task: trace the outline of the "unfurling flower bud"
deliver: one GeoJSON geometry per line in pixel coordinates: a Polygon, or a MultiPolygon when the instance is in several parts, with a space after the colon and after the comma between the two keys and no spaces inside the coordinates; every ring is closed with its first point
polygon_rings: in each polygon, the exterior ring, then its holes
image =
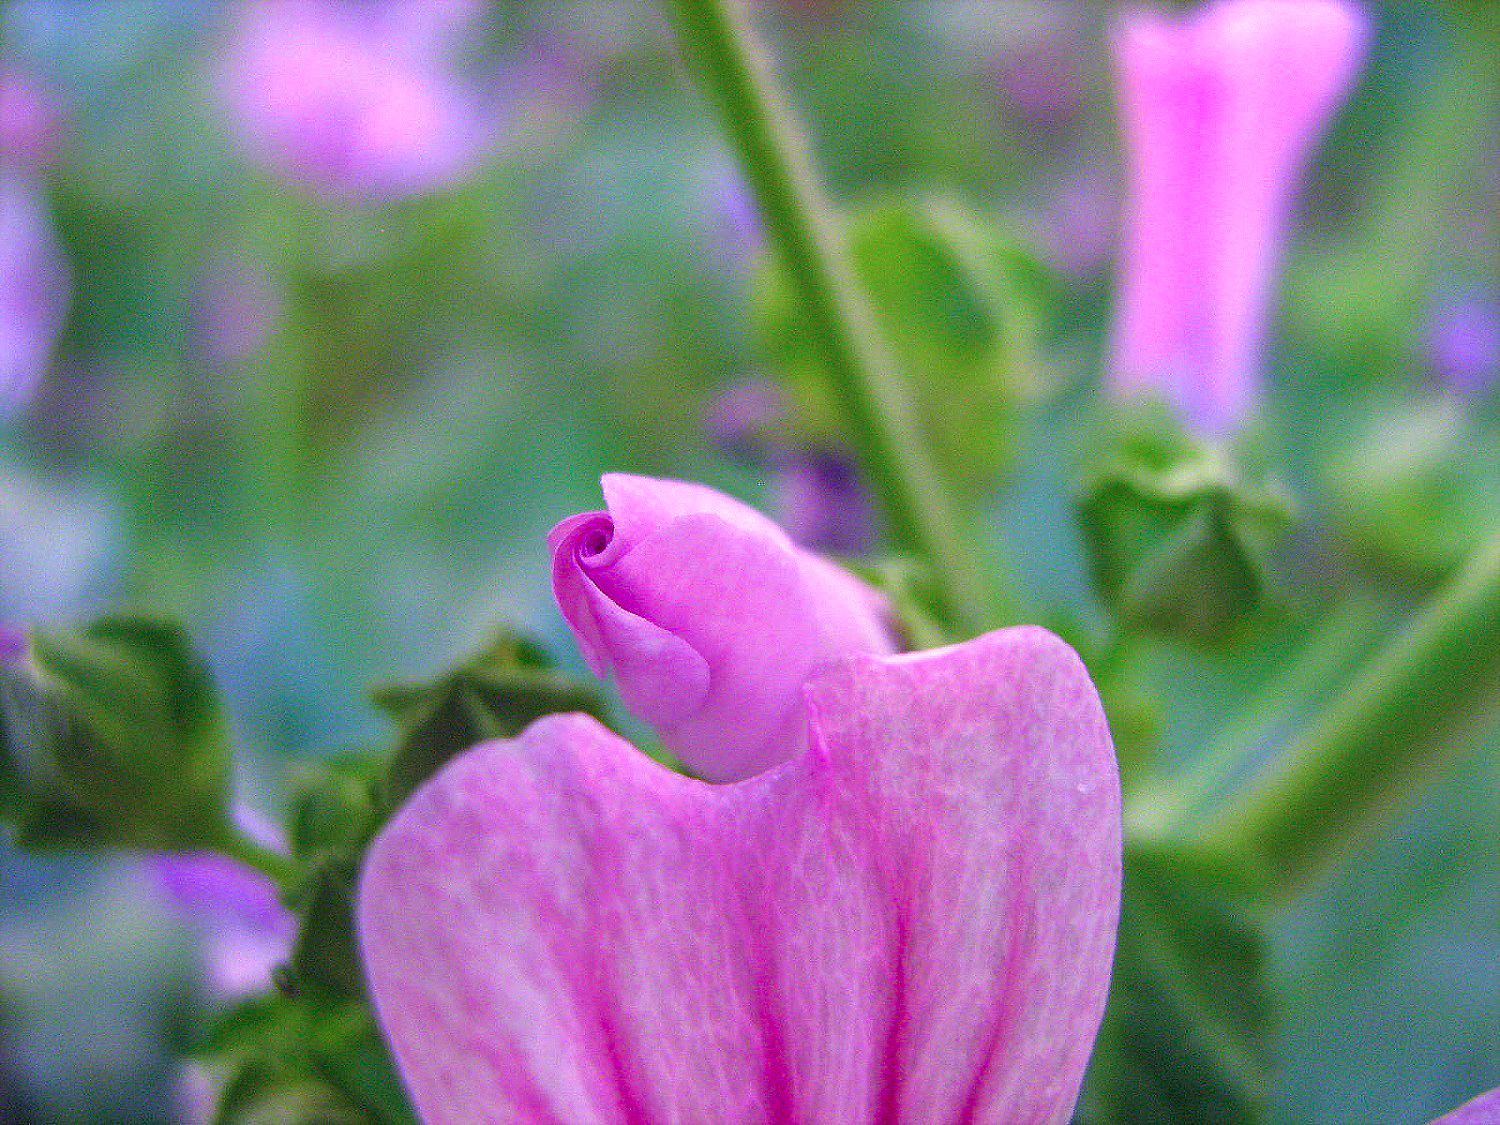
{"type": "Polygon", "coordinates": [[[813,670],[830,659],[852,653],[890,654],[896,650],[884,598],[837,566],[796,546],[781,528],[753,509],[701,485],[610,473],[601,479],[608,511],[578,514],[560,522],[549,535],[554,593],[590,667],[600,676],[613,674],[627,708],[658,729],[664,743],[701,777],[720,783],[757,774],[793,754],[806,740],[801,688],[813,670]]]}
{"type": "Polygon", "coordinates": [[[1354,82],[1368,36],[1368,21],[1350,0],[1220,0],[1181,20],[1146,11],[1126,15],[1116,35],[1118,86],[1130,181],[1112,376],[1117,392],[1160,394],[1202,435],[1225,436],[1237,429],[1258,402],[1265,321],[1293,194],[1312,147],[1354,82]]]}

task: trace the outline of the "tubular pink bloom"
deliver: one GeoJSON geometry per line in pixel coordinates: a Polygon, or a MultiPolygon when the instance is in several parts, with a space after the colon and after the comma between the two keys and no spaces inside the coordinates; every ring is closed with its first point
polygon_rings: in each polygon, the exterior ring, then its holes
{"type": "Polygon", "coordinates": [[[1218,436],[1233,430],[1253,408],[1259,396],[1261,351],[1274,276],[1297,181],[1317,139],[1353,84],[1364,55],[1369,23],[1350,0],[1221,0],[1182,20],[1150,12],[1135,12],[1121,19],[1115,41],[1119,99],[1129,163],[1130,185],[1112,377],[1118,392],[1160,392],[1196,429],[1218,436]]]}
{"type": "Polygon", "coordinates": [[[1005,629],[951,648],[895,657],[848,657],[809,682],[810,749],[778,768],[734,785],[712,786],[666,771],[584,715],[548,716],[513,741],[480,745],[454,761],[416,794],[376,839],[364,869],[358,909],[364,957],[376,1008],[419,1112],[434,1125],[463,1122],[1065,1122],[1074,1103],[1107,995],[1120,893],[1120,791],[1108,732],[1093,686],[1073,651],[1039,628],[1005,629]]]}
{"type": "Polygon", "coordinates": [[[63,327],[70,295],[68,268],[51,223],[41,184],[26,174],[0,169],[0,418],[28,402],[47,370],[56,340],[63,327]]]}
{"type": "Polygon", "coordinates": [[[554,595],[591,669],[602,677],[613,673],[627,708],[658,729],[664,743],[701,777],[718,782],[742,779],[782,761],[806,743],[801,687],[818,665],[849,652],[894,652],[884,598],[835,565],[796,546],[779,526],[749,507],[703,485],[609,473],[601,479],[608,511],[584,513],[563,520],[549,534],[554,595]]]}
{"type": "Polygon", "coordinates": [[[1431,1123],[1431,1125],[1497,1125],[1500,1121],[1500,1087],[1479,1096],[1431,1123]]]}

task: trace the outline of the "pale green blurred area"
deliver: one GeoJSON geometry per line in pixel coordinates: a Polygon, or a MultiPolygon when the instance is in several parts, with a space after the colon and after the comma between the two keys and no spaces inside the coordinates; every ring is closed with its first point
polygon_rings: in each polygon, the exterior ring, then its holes
{"type": "MultiPolygon", "coordinates": [[[[442,668],[502,619],[535,631],[570,667],[579,665],[550,601],[543,536],[557,518],[598,504],[597,475],[608,468],[697,478],[760,502],[767,483],[715,454],[702,421],[714,393],[762,370],[745,311],[749,262],[719,196],[733,174],[711,120],[687,91],[657,11],[643,3],[509,5],[489,51],[521,24],[580,29],[607,45],[594,94],[546,146],[497,156],[454,189],[384,207],[329,206],[252,168],[235,149],[211,83],[225,12],[211,3],[16,1],[0,9],[6,55],[47,79],[68,105],[68,141],[48,187],[75,281],[69,325],[39,401],[0,437],[0,619],[54,624],[127,603],[180,615],[213,659],[236,716],[247,794],[272,811],[289,763],[377,737],[368,685],[442,668]],[[207,278],[227,259],[270,277],[283,302],[266,344],[240,363],[209,362],[198,317],[207,278]]],[[[1500,732],[1493,727],[1385,833],[1282,915],[1275,963],[1283,1018],[1275,1122],[1424,1121],[1500,1080],[1500,732]]],[[[1425,394],[1419,322],[1433,288],[1500,266],[1465,235],[1477,183],[1497,175],[1494,87],[1454,81],[1482,48],[1442,6],[1388,4],[1373,68],[1319,163],[1288,273],[1268,429],[1311,519],[1328,514],[1327,464],[1382,402],[1425,394]],[[1411,130],[1447,140],[1414,149],[1411,130]]],[[[1099,7],[1085,8],[1074,45],[1082,101],[1061,126],[1040,124],[1008,102],[995,75],[1061,3],[759,4],[838,198],[854,201],[887,192],[950,194],[1050,237],[1042,216],[1082,173],[1105,184],[1100,223],[1107,238],[1115,158],[1099,7]]],[[[123,860],[32,859],[0,845],[0,1010],[6,1074],[42,1121],[164,1121],[176,1052],[202,1023],[190,939],[123,860]]],[[[992,504],[1023,585],[1037,603],[1096,618],[1068,506],[1074,420],[1096,388],[1109,289],[1103,260],[1089,274],[1060,277],[1048,332],[1063,388],[1023,435],[1022,472],[992,504]]],[[[1209,659],[1165,646],[1150,655],[1172,761],[1198,754],[1306,627],[1313,590],[1289,596],[1284,626],[1257,649],[1209,659]]],[[[1386,576],[1382,590],[1394,614],[1424,587],[1386,576]]],[[[1472,412],[1494,435],[1494,395],[1472,412]]]]}

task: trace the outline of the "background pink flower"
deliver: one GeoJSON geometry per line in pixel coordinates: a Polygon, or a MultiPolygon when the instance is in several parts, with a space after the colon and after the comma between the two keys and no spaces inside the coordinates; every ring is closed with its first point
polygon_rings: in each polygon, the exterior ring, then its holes
{"type": "Polygon", "coordinates": [[[1241,423],[1258,400],[1268,306],[1297,182],[1314,145],[1351,86],[1362,62],[1369,27],[1359,8],[1347,0],[1220,0],[1180,19],[1150,11],[1129,12],[1119,23],[1115,40],[1120,110],[1128,158],[1129,185],[1112,374],[1116,391],[1160,393],[1195,428],[1213,435],[1227,434],[1241,423]]]}

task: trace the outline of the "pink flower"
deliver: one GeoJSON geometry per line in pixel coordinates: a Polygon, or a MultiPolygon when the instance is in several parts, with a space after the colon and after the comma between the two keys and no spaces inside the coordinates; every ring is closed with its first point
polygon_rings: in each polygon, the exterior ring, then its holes
{"type": "Polygon", "coordinates": [[[778,767],[735,785],[712,786],[666,771],[584,715],[549,716],[512,741],[482,744],[455,760],[414,796],[375,841],[364,870],[358,909],[365,964],[379,1016],[420,1114],[434,1125],[452,1122],[1067,1122],[1107,995],[1120,892],[1120,795],[1110,740],[1096,694],[1078,657],[1048,632],[1023,626],[950,648],[896,657],[851,656],[821,670],[807,685],[810,749],[778,767]]]}
{"type": "Polygon", "coordinates": [[[1355,80],[1364,53],[1369,24],[1349,0],[1221,0],[1182,20],[1147,11],[1128,14],[1117,28],[1115,47],[1130,183],[1112,378],[1119,392],[1156,391],[1179,409],[1188,423],[1211,436],[1230,433],[1244,420],[1259,398],[1261,357],[1269,301],[1295,187],[1314,144],[1355,80]]]}
{"type": "Polygon", "coordinates": [[[801,693],[804,681],[821,663],[852,652],[894,652],[884,598],[833,564],[796,546],[776,524],[747,506],[702,485],[610,473],[601,479],[608,511],[583,513],[561,521],[549,536],[554,594],[587,662],[598,676],[613,674],[625,703],[635,715],[657,728],[664,743],[700,776],[713,781],[737,780],[759,772],[789,756],[806,743],[801,693]]]}
{"type": "Polygon", "coordinates": [[[29,402],[47,369],[66,316],[70,291],[69,272],[48,213],[41,184],[29,174],[0,169],[0,313],[0,418],[29,402]]]}
{"type": "Polygon", "coordinates": [[[1500,1121],[1500,1089],[1495,1089],[1479,1096],[1431,1123],[1431,1125],[1497,1125],[1500,1121]]]}

